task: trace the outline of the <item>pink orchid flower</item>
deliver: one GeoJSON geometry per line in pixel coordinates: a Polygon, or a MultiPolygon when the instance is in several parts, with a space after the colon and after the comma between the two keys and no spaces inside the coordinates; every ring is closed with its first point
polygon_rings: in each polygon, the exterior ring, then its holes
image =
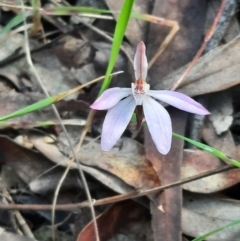
{"type": "Polygon", "coordinates": [[[148,65],[147,59],[145,53],[146,48],[144,43],[140,42],[137,47],[134,59],[134,68],[136,81],[132,84],[131,88],[111,88],[105,91],[91,106],[92,109],[101,110],[108,110],[103,125],[101,140],[101,146],[103,151],[109,151],[121,136],[129,123],[136,107],[142,105],[144,114],[150,133],[158,151],[163,154],[167,154],[171,148],[172,132],[172,125],[170,117],[168,113],[162,105],[155,100],[159,100],[167,103],[179,109],[192,113],[202,115],[206,115],[210,114],[203,106],[184,94],[178,92],[166,90],[150,90],[150,85],[146,83],[146,80],[148,65]]]}

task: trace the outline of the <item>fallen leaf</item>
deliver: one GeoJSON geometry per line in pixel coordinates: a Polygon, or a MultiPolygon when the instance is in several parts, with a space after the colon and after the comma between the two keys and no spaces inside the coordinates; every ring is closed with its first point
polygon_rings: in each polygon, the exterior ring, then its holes
{"type": "MultiPolygon", "coordinates": [[[[152,240],[150,232],[150,228],[149,221],[146,220],[147,210],[138,204],[130,200],[118,203],[117,203],[112,206],[102,214],[97,217],[97,223],[99,231],[99,236],[101,241],[106,241],[110,239],[111,241],[119,240],[118,237],[119,234],[126,236],[124,240],[136,240],[141,241],[148,240],[152,240]]],[[[77,241],[96,241],[95,236],[93,223],[91,221],[78,235],[77,241]]]]}
{"type": "Polygon", "coordinates": [[[118,145],[108,152],[102,151],[100,145],[97,143],[92,142],[82,147],[80,152],[77,154],[82,164],[97,168],[110,173],[116,176],[122,180],[129,185],[136,188],[146,189],[154,187],[159,186],[159,180],[150,162],[147,161],[144,155],[143,148],[141,144],[136,141],[129,138],[122,138],[118,145]]]}
{"type": "MultiPolygon", "coordinates": [[[[214,156],[204,151],[198,150],[189,150],[185,149],[182,163],[183,161],[181,172],[181,177],[182,179],[190,177],[207,171],[214,170],[221,167],[225,164],[214,156]]],[[[232,170],[222,173],[217,174],[184,184],[183,187],[184,189],[192,192],[203,193],[207,194],[208,193],[212,193],[220,191],[228,188],[236,184],[240,181],[240,169],[235,169],[237,170],[232,170]]]]}
{"type": "MultiPolygon", "coordinates": [[[[186,193],[184,197],[182,220],[182,224],[183,232],[189,236],[196,237],[228,224],[233,221],[240,219],[239,201],[207,195],[201,195],[186,193]]],[[[239,240],[239,225],[233,227],[225,229],[219,232],[208,237],[206,240],[211,241],[224,241],[228,240],[235,241],[239,240]]]]}
{"type": "MultiPolygon", "coordinates": [[[[79,85],[78,81],[72,72],[60,62],[54,52],[50,51],[46,49],[32,55],[34,62],[34,66],[43,84],[50,95],[58,94],[62,92],[67,91],[79,85]]],[[[28,71],[32,77],[33,81],[33,91],[40,91],[38,82],[35,80],[35,76],[30,68],[28,71]]],[[[76,98],[78,94],[74,93],[66,98],[67,100],[76,98]]]]}
{"type": "MultiPolygon", "coordinates": [[[[46,97],[39,93],[27,93],[23,94],[16,92],[13,90],[7,93],[1,93],[0,96],[0,116],[4,116],[25,107],[38,101],[45,98],[46,97]],[[8,103],[7,105],[5,104],[8,103]]],[[[18,121],[30,123],[33,122],[50,120],[54,118],[55,119],[56,119],[54,114],[50,107],[43,109],[36,112],[33,112],[27,115],[22,116],[15,119],[14,120],[14,121],[18,121]]]]}
{"type": "MultiPolygon", "coordinates": [[[[89,82],[89,81],[97,78],[98,77],[95,71],[94,67],[95,66],[91,63],[85,65],[80,68],[77,69],[73,69],[72,71],[74,74],[76,78],[80,84],[85,84],[89,82]]],[[[90,88],[90,86],[88,86],[85,88],[90,88]]]]}
{"type": "MultiPolygon", "coordinates": [[[[186,94],[190,96],[195,96],[219,91],[227,89],[240,83],[240,79],[238,74],[240,66],[238,54],[240,50],[240,40],[236,40],[224,45],[219,47],[213,50],[199,59],[184,80],[177,90],[186,94]]],[[[156,89],[168,89],[179,79],[186,67],[185,66],[171,73],[153,86],[155,90],[156,89]]]]}
{"type": "MultiPolygon", "coordinates": [[[[1,135],[0,138],[1,145],[0,146],[0,159],[1,163],[6,165],[12,168],[16,175],[19,176],[24,183],[29,185],[31,190],[36,193],[43,194],[50,192],[54,192],[55,189],[65,169],[59,166],[54,167],[54,166],[45,156],[40,153],[23,147],[19,145],[14,142],[9,138],[5,136],[1,135]]],[[[78,178],[75,172],[70,172],[66,178],[60,190],[79,189],[79,183],[78,178]]]]}
{"type": "Polygon", "coordinates": [[[88,63],[90,56],[91,52],[91,48],[88,42],[80,39],[81,38],[76,38],[70,35],[61,38],[61,39],[57,45],[53,47],[53,52],[58,58],[61,63],[69,69],[73,67],[78,68],[83,65],[88,63]]]}
{"type": "MultiPolygon", "coordinates": [[[[81,168],[108,187],[119,193],[124,193],[130,191],[134,188],[147,189],[159,186],[160,184],[156,173],[151,164],[145,159],[142,145],[136,141],[129,138],[122,138],[113,149],[108,152],[105,152],[101,150],[100,144],[92,141],[85,145],[83,145],[78,153],[76,153],[81,164],[81,168]]],[[[29,139],[39,151],[55,163],[65,167],[68,165],[68,158],[61,153],[57,146],[44,142],[42,137],[30,136],[29,139]]],[[[77,164],[73,163],[71,168],[78,169],[77,164]]]]}
{"type": "MultiPolygon", "coordinates": [[[[177,78],[172,81],[166,78],[162,79],[163,77],[190,62],[200,47],[202,40],[206,10],[206,0],[195,0],[194,2],[190,0],[175,1],[165,0],[159,0],[154,2],[152,14],[161,17],[171,20],[174,20],[178,22],[180,28],[173,39],[169,44],[165,50],[153,65],[149,72],[150,82],[151,86],[155,89],[168,89],[173,86],[177,78]]],[[[170,28],[163,25],[154,24],[150,24],[149,34],[147,33],[147,53],[148,59],[152,58],[170,31],[170,28]]]]}

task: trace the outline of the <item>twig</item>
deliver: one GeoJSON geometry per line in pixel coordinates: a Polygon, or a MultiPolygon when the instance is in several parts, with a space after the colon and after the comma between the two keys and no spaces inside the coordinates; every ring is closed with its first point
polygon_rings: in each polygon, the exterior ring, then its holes
{"type": "MultiPolygon", "coordinates": [[[[28,237],[33,238],[31,239],[36,240],[30,228],[25,220],[19,211],[16,210],[14,213],[15,216],[18,224],[19,224],[24,234],[28,237]]],[[[4,194],[10,203],[14,204],[14,202],[12,198],[4,186],[3,188],[4,194]]]]}
{"type": "MultiPolygon", "coordinates": [[[[173,183],[147,190],[138,190],[124,194],[118,195],[111,197],[105,198],[98,200],[94,200],[93,205],[96,206],[104,205],[118,202],[129,199],[132,199],[150,194],[160,191],[162,191],[170,188],[188,183],[196,180],[210,176],[227,171],[229,171],[237,168],[233,166],[226,165],[217,169],[204,172],[181,180],[173,183]]],[[[29,204],[25,205],[19,204],[1,204],[0,202],[0,209],[9,210],[50,210],[52,209],[52,205],[45,205],[29,204]]],[[[56,210],[60,210],[71,211],[78,210],[79,208],[88,207],[90,206],[90,203],[87,201],[84,202],[72,204],[62,204],[56,205],[56,210]]]]}

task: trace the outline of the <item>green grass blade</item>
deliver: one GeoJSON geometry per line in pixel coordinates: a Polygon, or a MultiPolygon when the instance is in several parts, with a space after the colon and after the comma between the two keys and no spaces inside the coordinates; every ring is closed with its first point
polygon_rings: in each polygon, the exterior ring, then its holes
{"type": "MultiPolygon", "coordinates": [[[[61,100],[66,97],[80,90],[89,85],[97,82],[105,78],[105,76],[101,76],[91,81],[76,87],[70,90],[60,93],[57,95],[50,97],[46,98],[26,107],[8,115],[1,117],[0,118],[0,122],[4,121],[18,117],[25,115],[31,112],[36,111],[40,109],[44,108],[61,100]]],[[[122,71],[117,71],[119,72],[112,73],[110,74],[111,76],[116,75],[122,73],[122,71]]]]}
{"type": "Polygon", "coordinates": [[[68,15],[73,13],[77,13],[79,14],[83,13],[98,14],[111,14],[112,12],[113,11],[103,9],[99,9],[87,7],[81,7],[71,6],[68,6],[64,7],[57,7],[50,9],[46,10],[52,12],[58,15],[68,15]]]}
{"type": "Polygon", "coordinates": [[[190,143],[203,150],[208,152],[213,155],[227,163],[235,166],[239,168],[240,168],[240,162],[229,157],[227,155],[220,151],[214,148],[209,146],[196,141],[185,137],[175,133],[173,133],[173,136],[180,139],[184,140],[190,143]]]}
{"type": "Polygon", "coordinates": [[[132,11],[132,7],[134,2],[134,0],[125,0],[124,4],[121,10],[116,26],[114,34],[111,52],[110,58],[108,66],[106,73],[106,76],[104,80],[100,90],[100,94],[109,87],[111,81],[109,77],[114,67],[122,42],[130,17],[132,11]]]}
{"type": "Polygon", "coordinates": [[[19,110],[8,115],[1,117],[0,116],[0,121],[4,121],[15,118],[25,115],[34,111],[36,111],[40,109],[44,108],[56,102],[57,99],[58,101],[58,96],[52,96],[54,97],[50,97],[35,103],[19,110]]]}
{"type": "Polygon", "coordinates": [[[23,22],[24,18],[24,17],[23,13],[21,13],[17,15],[0,31],[0,34],[4,34],[8,33],[11,29],[23,22]]]}
{"type": "Polygon", "coordinates": [[[237,221],[234,221],[226,225],[211,231],[205,234],[198,237],[191,241],[202,241],[206,239],[208,237],[227,228],[229,228],[233,226],[238,225],[240,224],[240,220],[235,220],[237,221]]]}

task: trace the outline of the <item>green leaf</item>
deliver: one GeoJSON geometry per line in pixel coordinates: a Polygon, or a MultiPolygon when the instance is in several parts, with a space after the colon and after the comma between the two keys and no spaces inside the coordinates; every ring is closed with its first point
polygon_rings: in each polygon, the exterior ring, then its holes
{"type": "MultiPolygon", "coordinates": [[[[15,118],[21,116],[25,115],[31,112],[36,111],[40,109],[44,108],[61,100],[66,97],[76,92],[89,85],[97,82],[103,79],[106,76],[101,76],[91,81],[76,87],[70,90],[60,93],[57,95],[50,97],[46,98],[35,103],[19,110],[6,116],[0,117],[0,122],[15,118]]],[[[111,76],[122,73],[122,71],[120,71],[110,74],[111,76]]],[[[2,125],[5,123],[1,123],[2,125]]]]}
{"type": "Polygon", "coordinates": [[[24,17],[23,13],[21,13],[17,15],[0,31],[0,34],[4,34],[7,33],[13,28],[23,22],[24,18],[24,17]]]}
{"type": "Polygon", "coordinates": [[[213,155],[227,163],[235,166],[239,168],[240,168],[240,162],[229,157],[224,153],[214,148],[209,146],[196,141],[189,138],[187,138],[178,134],[174,133],[173,132],[173,136],[180,139],[184,140],[194,145],[203,150],[208,152],[213,155]]]}
{"type": "Polygon", "coordinates": [[[67,6],[65,7],[57,7],[50,9],[47,10],[59,15],[68,15],[72,13],[79,13],[79,14],[83,13],[98,14],[102,14],[106,13],[108,14],[112,13],[112,11],[103,9],[99,9],[87,7],[79,7],[71,6],[67,6]]]}
{"type": "Polygon", "coordinates": [[[99,95],[105,90],[109,87],[111,81],[109,77],[113,69],[121,46],[130,17],[134,0],[125,0],[124,4],[121,10],[116,26],[114,34],[111,52],[110,58],[108,66],[106,73],[106,76],[102,85],[100,91],[99,95]]]}
{"type": "Polygon", "coordinates": [[[58,100],[58,96],[52,96],[54,97],[50,97],[35,103],[19,110],[8,115],[1,117],[0,116],[0,121],[4,121],[15,118],[25,115],[34,111],[36,111],[40,109],[44,108],[52,104],[58,100]]]}
{"type": "Polygon", "coordinates": [[[240,220],[235,220],[237,221],[234,221],[226,225],[211,231],[205,234],[198,237],[191,241],[202,241],[206,239],[208,237],[227,228],[229,228],[236,225],[240,224],[240,220]]]}

